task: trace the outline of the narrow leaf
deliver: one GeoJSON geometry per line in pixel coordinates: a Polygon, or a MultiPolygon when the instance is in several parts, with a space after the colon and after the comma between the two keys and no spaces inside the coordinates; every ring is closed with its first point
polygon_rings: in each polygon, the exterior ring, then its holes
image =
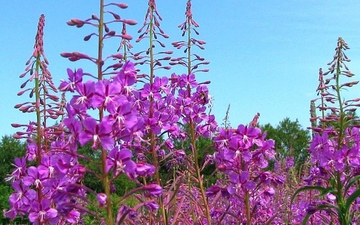
{"type": "Polygon", "coordinates": [[[304,191],[311,190],[317,190],[321,192],[322,193],[326,192],[326,188],[319,186],[308,186],[304,187],[297,189],[293,196],[292,195],[291,203],[292,205],[293,201],[298,194],[304,191]]]}
{"type": "Polygon", "coordinates": [[[345,193],[347,193],[349,189],[352,185],[352,184],[358,180],[360,180],[360,175],[356,175],[358,176],[353,177],[348,183],[346,186],[345,191],[345,193]]]}
{"type": "Polygon", "coordinates": [[[307,223],[312,214],[307,214],[304,218],[302,222],[302,225],[307,225],[307,223]]]}
{"type": "Polygon", "coordinates": [[[357,198],[360,196],[360,189],[357,189],[356,191],[347,198],[345,207],[346,211],[348,211],[351,205],[356,199],[357,198]]]}

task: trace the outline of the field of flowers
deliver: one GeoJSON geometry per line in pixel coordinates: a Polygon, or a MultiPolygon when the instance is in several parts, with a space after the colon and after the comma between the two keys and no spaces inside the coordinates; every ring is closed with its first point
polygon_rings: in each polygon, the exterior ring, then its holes
{"type": "Polygon", "coordinates": [[[175,56],[173,51],[164,50],[162,39],[169,38],[160,25],[162,19],[157,9],[155,0],[149,0],[146,15],[135,40],[127,32],[127,26],[137,26],[136,20],[124,19],[117,13],[128,6],[122,3],[105,3],[99,0],[99,14],[86,19],[72,19],[66,23],[73,27],[93,26],[97,32],[85,36],[83,40],[97,39],[97,57],[79,52],[65,52],[60,55],[72,62],[83,60],[90,61],[96,68],[97,74],[88,74],[85,69],[67,70],[67,75],[58,88],[54,85],[43,47],[45,16],[40,16],[33,53],[20,77],[24,80],[18,95],[28,94],[31,100],[15,105],[21,112],[34,114],[34,121],[27,124],[11,124],[16,128],[25,128],[15,134],[14,138],[26,140],[26,154],[21,158],[15,158],[14,169],[5,180],[11,183],[13,191],[9,198],[10,208],[3,211],[10,220],[25,216],[31,224],[167,224],[241,224],[245,225],[256,224],[329,224],[338,225],[360,224],[360,126],[355,113],[360,99],[342,99],[342,90],[357,85],[347,65],[350,60],[344,52],[350,48],[341,37],[337,42],[334,56],[325,71],[319,70],[318,98],[310,102],[311,139],[308,150],[310,155],[304,164],[295,166],[293,157],[279,157],[275,144],[258,125],[259,113],[249,123],[232,127],[225,121],[221,126],[211,111],[211,100],[207,82],[198,82],[195,74],[208,71],[205,67],[209,62],[195,52],[199,49],[204,50],[205,41],[197,39],[199,24],[194,20],[189,0],[185,7],[185,20],[179,27],[184,39],[172,42],[174,48],[183,50],[183,56],[175,56]],[[120,39],[118,50],[110,55],[102,55],[105,41],[115,38],[120,39]],[[183,66],[184,73],[160,77],[156,75],[158,70],[169,70],[175,66],[183,66]],[[101,187],[94,191],[84,179],[89,176],[101,183],[101,187]],[[149,47],[140,52],[132,52],[133,44],[144,43],[149,47]],[[119,33],[110,27],[115,23],[120,23],[123,29],[119,33]],[[117,180],[126,180],[127,185],[121,185],[117,180]]]}

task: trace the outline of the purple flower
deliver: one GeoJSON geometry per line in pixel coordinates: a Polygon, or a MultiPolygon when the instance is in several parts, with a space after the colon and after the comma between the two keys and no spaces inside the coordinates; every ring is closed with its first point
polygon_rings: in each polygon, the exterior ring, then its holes
{"type": "Polygon", "coordinates": [[[144,185],[144,190],[148,192],[149,194],[153,196],[158,197],[162,194],[162,187],[156,184],[149,184],[145,186],[144,185]]]}
{"type": "Polygon", "coordinates": [[[38,170],[39,174],[45,177],[53,177],[54,175],[54,169],[52,160],[51,156],[47,155],[44,155],[41,160],[41,164],[38,166],[38,170]]]}
{"type": "Polygon", "coordinates": [[[98,194],[97,195],[97,199],[99,203],[100,208],[101,207],[104,207],[105,206],[107,201],[107,197],[105,193],[100,193],[98,194]]]}
{"type": "Polygon", "coordinates": [[[218,192],[222,190],[222,188],[217,185],[214,185],[212,186],[208,188],[207,187],[206,193],[205,193],[207,197],[211,197],[216,195],[218,192]]]}
{"type": "Polygon", "coordinates": [[[255,127],[248,127],[243,125],[239,125],[237,130],[236,131],[237,136],[241,139],[233,139],[238,142],[239,146],[245,149],[247,149],[254,145],[256,139],[260,137],[261,133],[261,131],[259,128],[255,127]]]}
{"type": "Polygon", "coordinates": [[[119,73],[117,75],[116,79],[124,86],[129,86],[133,85],[136,81],[137,76],[136,74],[136,70],[133,63],[129,61],[127,61],[123,66],[119,73]]]}
{"type": "Polygon", "coordinates": [[[286,169],[288,169],[294,166],[294,157],[292,156],[287,156],[286,159],[286,169]]]}
{"type": "Polygon", "coordinates": [[[128,129],[132,129],[138,122],[138,120],[137,115],[135,110],[133,110],[131,102],[129,102],[125,96],[120,96],[118,97],[116,106],[116,108],[114,104],[110,105],[107,109],[110,114],[107,118],[109,119],[109,122],[113,123],[117,129],[121,129],[120,130],[124,128],[128,129]]]}
{"type": "Polygon", "coordinates": [[[250,176],[248,171],[243,171],[239,174],[238,174],[234,172],[230,172],[230,182],[233,183],[229,185],[227,189],[230,194],[238,193],[239,191],[246,190],[251,190],[255,188],[256,184],[255,182],[249,181],[249,176],[250,176]]]}
{"type": "Polygon", "coordinates": [[[6,178],[5,177],[5,181],[17,180],[18,179],[26,174],[26,160],[23,156],[23,158],[15,158],[13,166],[15,166],[15,170],[6,178]]]}
{"type": "Polygon", "coordinates": [[[70,102],[71,105],[76,105],[82,108],[86,108],[88,109],[94,106],[91,104],[93,104],[92,99],[95,89],[95,83],[92,81],[90,80],[85,83],[77,83],[75,87],[76,87],[76,91],[80,94],[78,95],[74,95],[70,102]]]}
{"type": "Polygon", "coordinates": [[[27,186],[35,185],[36,188],[40,188],[40,190],[43,186],[43,183],[46,179],[47,181],[47,174],[41,171],[42,170],[41,168],[37,168],[33,166],[32,166],[28,168],[27,173],[28,175],[23,178],[23,183],[27,186]]]}
{"type": "Polygon", "coordinates": [[[80,82],[82,82],[83,71],[81,68],[77,70],[73,71],[72,70],[68,68],[67,71],[69,79],[69,82],[67,81],[62,80],[61,85],[60,83],[59,90],[62,91],[67,91],[74,92],[75,88],[75,85],[80,82]]]}
{"type": "Polygon", "coordinates": [[[107,150],[109,150],[113,147],[114,143],[114,139],[111,137],[112,125],[105,121],[103,121],[98,124],[97,124],[96,120],[90,117],[89,117],[84,120],[84,126],[85,130],[79,134],[79,141],[83,147],[83,145],[84,145],[92,139],[93,143],[92,148],[97,149],[99,142],[103,148],[107,150]]]}
{"type": "Polygon", "coordinates": [[[73,117],[69,117],[71,118],[65,118],[63,122],[65,126],[69,129],[69,132],[68,137],[69,143],[74,144],[76,143],[79,133],[82,131],[82,126],[81,122],[80,122],[73,117]]]}
{"type": "Polygon", "coordinates": [[[106,109],[109,107],[113,107],[113,108],[117,106],[119,101],[118,100],[120,97],[120,93],[122,88],[120,83],[116,82],[111,82],[108,80],[101,80],[96,83],[95,88],[95,92],[92,98],[92,106],[96,108],[102,106],[106,109]]]}
{"type": "Polygon", "coordinates": [[[71,224],[78,224],[80,220],[80,212],[74,209],[72,210],[68,213],[66,217],[66,221],[70,223],[71,224]]]}
{"type": "Polygon", "coordinates": [[[147,83],[146,82],[141,92],[141,96],[146,99],[151,100],[151,99],[156,101],[161,99],[160,88],[155,86],[156,85],[151,85],[147,83]]]}
{"type": "Polygon", "coordinates": [[[43,199],[40,205],[38,202],[34,202],[32,207],[33,211],[29,213],[29,221],[34,223],[34,225],[43,224],[57,224],[58,220],[57,215],[58,217],[58,212],[55,208],[50,208],[50,200],[46,199],[43,199]]]}
{"type": "Polygon", "coordinates": [[[155,172],[155,168],[154,166],[143,162],[139,162],[138,164],[137,162],[136,172],[138,175],[143,176],[152,176],[155,172]]]}
{"type": "Polygon", "coordinates": [[[159,206],[158,204],[153,201],[150,201],[143,204],[149,209],[154,211],[157,210],[158,210],[159,206]]]}
{"type": "Polygon", "coordinates": [[[120,150],[118,146],[115,146],[109,153],[106,162],[106,170],[107,174],[110,170],[113,170],[114,174],[114,176],[117,176],[123,173],[125,173],[131,177],[135,176],[136,163],[135,162],[131,160],[132,156],[132,152],[130,150],[126,149],[125,148],[120,150]]]}
{"type": "Polygon", "coordinates": [[[26,159],[30,161],[34,161],[36,158],[37,150],[37,146],[35,142],[33,140],[29,139],[28,138],[26,146],[27,150],[26,155],[26,159]]]}
{"type": "Polygon", "coordinates": [[[196,88],[198,85],[197,81],[196,83],[195,75],[193,74],[185,75],[187,74],[181,74],[183,75],[179,76],[179,84],[178,84],[180,88],[184,88],[188,86],[191,88],[196,88]]]}
{"type": "Polygon", "coordinates": [[[37,193],[35,190],[31,189],[18,181],[13,181],[12,186],[15,192],[10,195],[9,200],[11,206],[22,210],[23,211],[28,211],[31,207],[31,202],[37,198],[37,193]]]}

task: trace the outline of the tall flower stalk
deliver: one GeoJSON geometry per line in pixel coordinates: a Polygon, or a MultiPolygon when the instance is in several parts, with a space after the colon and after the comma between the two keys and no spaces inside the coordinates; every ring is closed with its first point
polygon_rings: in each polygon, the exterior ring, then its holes
{"type": "MultiPolygon", "coordinates": [[[[193,18],[191,7],[191,0],[188,0],[187,2],[185,14],[186,18],[184,22],[179,25],[179,28],[183,31],[182,36],[186,35],[186,41],[181,41],[173,42],[172,45],[178,49],[185,48],[184,51],[187,54],[186,57],[175,58],[171,60],[171,65],[175,65],[178,64],[187,67],[187,79],[190,81],[196,72],[207,72],[208,69],[197,70],[200,65],[206,65],[210,63],[205,61],[203,57],[202,59],[199,55],[192,54],[192,47],[196,46],[201,49],[204,49],[203,44],[204,46],[205,42],[194,38],[193,37],[192,33],[199,35],[198,31],[195,29],[199,27],[197,22],[193,18]]],[[[196,124],[193,118],[189,118],[188,124],[190,131],[190,139],[193,156],[193,161],[195,169],[196,176],[196,180],[199,186],[202,200],[202,206],[205,212],[205,217],[208,224],[211,224],[211,219],[209,207],[205,193],[205,190],[201,173],[201,166],[199,165],[199,161],[197,144],[197,140],[199,137],[196,131],[196,124]]],[[[187,94],[190,99],[191,96],[191,85],[188,81],[187,88],[187,94]]],[[[189,182],[190,190],[191,188],[191,182],[189,182]]]]}
{"type": "Polygon", "coordinates": [[[33,82],[35,86],[19,91],[18,96],[28,92],[30,98],[34,98],[34,102],[27,102],[14,106],[24,113],[35,113],[36,120],[27,124],[12,124],[13,127],[24,127],[26,131],[20,131],[16,133],[15,138],[25,138],[27,145],[27,152],[26,157],[19,159],[15,159],[16,168],[9,176],[6,180],[11,181],[14,189],[14,193],[10,199],[10,205],[11,209],[4,214],[10,218],[14,218],[18,215],[28,214],[30,221],[41,225],[48,224],[53,224],[57,222],[58,211],[54,205],[50,206],[48,198],[50,193],[46,190],[47,174],[44,167],[44,163],[49,159],[53,153],[50,143],[61,133],[61,126],[48,124],[49,119],[56,119],[63,114],[61,103],[58,103],[59,99],[56,95],[50,92],[56,93],[57,89],[54,85],[51,74],[47,67],[49,63],[44,53],[44,45],[43,40],[45,21],[45,16],[41,15],[39,19],[33,54],[27,62],[27,66],[25,72],[19,76],[22,78],[29,74],[30,76],[20,87],[25,88],[29,83],[33,82]],[[26,167],[26,161],[35,161],[34,166],[26,167]],[[19,196],[19,192],[24,194],[19,196]],[[18,198],[13,197],[18,196],[18,198]]]}
{"type": "MultiPolygon", "coordinates": [[[[152,95],[157,88],[154,83],[155,81],[155,70],[162,69],[170,69],[170,66],[162,66],[162,61],[166,61],[170,59],[170,56],[166,56],[162,58],[156,58],[156,55],[169,55],[173,53],[170,51],[155,53],[154,49],[157,43],[162,47],[166,46],[157,38],[160,36],[164,38],[169,38],[160,27],[160,22],[162,19],[157,9],[156,2],[155,0],[148,0],[148,6],[143,25],[139,30],[140,35],[136,41],[139,42],[145,39],[148,39],[148,50],[133,54],[132,58],[137,61],[135,64],[136,65],[148,64],[149,72],[144,74],[145,82],[148,82],[148,88],[151,94],[147,97],[149,101],[149,110],[145,114],[146,120],[151,120],[155,119],[155,99],[153,95],[152,95]]],[[[155,175],[156,183],[161,186],[163,185],[160,178],[159,167],[160,169],[159,158],[159,154],[157,148],[157,140],[156,135],[152,129],[149,129],[148,134],[150,146],[150,152],[152,159],[151,163],[154,165],[155,171],[155,175]]],[[[159,202],[162,218],[163,224],[168,224],[168,218],[162,196],[159,198],[159,202]]]]}
{"type": "MultiPolygon", "coordinates": [[[[86,98],[89,102],[92,99],[97,101],[104,97],[105,97],[105,104],[91,103],[93,107],[98,109],[98,115],[99,127],[97,132],[105,131],[109,129],[105,124],[104,117],[105,109],[109,110],[109,107],[113,107],[113,104],[110,105],[111,98],[108,94],[117,94],[114,92],[115,84],[113,85],[107,81],[103,81],[104,75],[111,74],[116,74],[116,72],[107,72],[108,69],[118,70],[117,69],[123,66],[126,59],[126,51],[129,46],[128,42],[132,37],[126,33],[126,25],[135,25],[136,21],[121,19],[119,15],[111,11],[104,11],[105,7],[116,6],[123,9],[127,8],[127,5],[122,3],[118,4],[112,3],[104,5],[104,0],[99,0],[99,17],[94,15],[90,18],[86,20],[71,19],[67,25],[81,27],[85,24],[91,25],[97,27],[97,33],[93,33],[85,37],[84,40],[87,41],[93,36],[98,36],[97,49],[97,57],[91,57],[81,53],[76,52],[70,53],[63,53],[62,56],[68,58],[72,61],[76,61],[80,59],[84,59],[92,61],[97,66],[97,76],[96,74],[97,85],[87,82],[84,87],[89,91],[94,88],[101,93],[89,93],[86,98]],[[121,40],[119,49],[124,49],[124,55],[120,54],[111,55],[105,59],[103,55],[104,40],[113,37],[120,37],[121,40]],[[117,34],[116,31],[110,30],[107,24],[114,23],[122,23],[123,27],[121,34],[117,34]],[[110,59],[119,60],[119,62],[111,65],[104,69],[105,60],[110,59]],[[106,13],[112,16],[113,20],[105,22],[104,17],[106,13]],[[99,96],[102,92],[105,96],[99,96]]],[[[113,213],[113,208],[111,194],[111,179],[109,175],[108,160],[109,150],[103,143],[100,148],[101,154],[101,179],[103,184],[104,190],[105,201],[104,205],[106,209],[106,224],[114,224],[113,213]]],[[[103,142],[112,137],[105,137],[110,134],[110,129],[107,133],[103,133],[105,139],[101,140],[101,133],[94,133],[94,143],[99,139],[103,142]]],[[[90,126],[90,119],[87,123],[85,119],[84,124],[90,126]]],[[[118,99],[115,96],[111,97],[118,99]]]]}

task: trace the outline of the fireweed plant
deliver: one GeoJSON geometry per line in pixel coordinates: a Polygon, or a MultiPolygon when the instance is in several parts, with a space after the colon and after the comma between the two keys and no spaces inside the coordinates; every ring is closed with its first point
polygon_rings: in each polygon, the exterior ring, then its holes
{"type": "MultiPolygon", "coordinates": [[[[160,27],[160,22],[162,18],[158,12],[155,0],[148,0],[148,6],[143,24],[137,32],[141,35],[136,39],[136,43],[148,40],[148,49],[134,54],[130,57],[135,61],[135,65],[148,65],[148,73],[144,72],[141,76],[144,84],[137,97],[138,101],[138,109],[143,119],[145,128],[143,134],[144,144],[139,143],[139,150],[138,158],[143,162],[150,161],[152,165],[152,172],[155,176],[157,186],[162,186],[159,170],[161,158],[166,156],[165,150],[159,146],[163,146],[167,140],[167,144],[172,147],[172,143],[171,139],[164,140],[161,136],[165,136],[168,132],[164,127],[170,129],[175,128],[178,117],[171,116],[176,114],[166,109],[169,106],[165,100],[166,96],[166,92],[171,91],[166,87],[169,80],[166,77],[162,78],[155,76],[155,71],[161,69],[169,70],[171,66],[163,66],[162,61],[168,61],[171,57],[172,51],[165,51],[156,53],[154,50],[156,46],[165,47],[164,43],[160,41],[160,37],[169,38],[160,27]],[[166,57],[160,58],[163,54],[166,57]]],[[[163,222],[167,225],[167,214],[163,200],[163,196],[160,196],[159,203],[163,222]]]]}
{"type": "Polygon", "coordinates": [[[352,78],[354,75],[345,64],[350,61],[344,52],[349,48],[346,42],[339,37],[335,51],[334,59],[329,63],[329,70],[324,74],[320,68],[319,73],[319,83],[318,90],[319,98],[311,102],[321,102],[315,107],[321,112],[321,116],[317,117],[313,107],[311,113],[314,117],[310,119],[318,125],[310,128],[314,131],[314,136],[310,145],[311,158],[312,166],[310,170],[310,175],[305,179],[307,185],[297,190],[292,199],[293,201],[296,195],[305,191],[313,191],[312,201],[306,203],[305,212],[303,207],[299,207],[299,215],[304,215],[302,224],[306,224],[310,221],[313,224],[359,224],[360,220],[359,210],[360,204],[359,198],[360,194],[359,182],[360,176],[360,163],[359,130],[356,119],[353,117],[353,113],[359,105],[358,103],[359,99],[344,100],[341,94],[344,89],[356,85],[359,81],[342,81],[342,79],[352,78]]]}
{"type": "Polygon", "coordinates": [[[257,123],[253,121],[248,126],[244,125],[239,125],[237,129],[229,128],[220,128],[218,134],[214,137],[215,147],[215,152],[212,157],[215,162],[220,173],[224,174],[223,178],[216,181],[216,184],[208,188],[206,193],[209,198],[209,204],[211,208],[211,214],[214,224],[272,224],[277,221],[278,206],[274,205],[273,197],[275,193],[275,188],[283,183],[283,177],[266,170],[270,160],[274,158],[275,154],[274,147],[274,140],[266,140],[266,133],[263,133],[258,127],[254,126],[257,123]]]}

